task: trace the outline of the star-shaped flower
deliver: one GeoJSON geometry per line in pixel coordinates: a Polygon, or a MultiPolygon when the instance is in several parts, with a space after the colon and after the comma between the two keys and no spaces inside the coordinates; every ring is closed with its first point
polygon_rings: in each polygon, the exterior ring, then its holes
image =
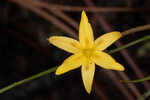
{"type": "Polygon", "coordinates": [[[120,71],[124,71],[124,67],[120,64],[115,61],[111,56],[104,52],[102,51],[105,49],[117,40],[122,36],[120,32],[113,32],[107,33],[98,38],[94,41],[93,31],[91,25],[88,21],[88,19],[85,12],[83,11],[81,16],[81,20],[79,28],[79,41],[75,40],[74,39],[62,36],[53,36],[49,38],[49,42],[54,45],[68,52],[73,53],[73,55],[69,57],[58,67],[56,71],[56,75],[60,75],[72,70],[73,70],[82,66],[81,68],[82,78],[85,88],[88,93],[92,92],[91,91],[93,80],[95,69],[95,64],[105,69],[116,70],[120,71]]]}

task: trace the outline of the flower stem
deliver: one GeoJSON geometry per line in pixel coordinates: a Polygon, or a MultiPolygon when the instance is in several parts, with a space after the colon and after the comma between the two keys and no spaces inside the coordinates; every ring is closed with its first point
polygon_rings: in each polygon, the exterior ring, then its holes
{"type": "Polygon", "coordinates": [[[130,83],[136,83],[143,82],[149,80],[150,80],[150,76],[149,76],[136,80],[121,80],[121,82],[130,83]]]}
{"type": "Polygon", "coordinates": [[[55,71],[57,67],[52,67],[54,68],[51,68],[47,70],[34,75],[28,78],[26,78],[23,80],[16,82],[1,89],[0,90],[0,94],[1,94],[17,86],[25,83],[40,77],[55,71]]]}
{"type": "Polygon", "coordinates": [[[129,34],[141,31],[144,31],[150,29],[150,24],[146,25],[140,26],[133,28],[129,29],[123,32],[121,32],[124,36],[129,35],[129,34]]]}
{"type": "MultiPolygon", "coordinates": [[[[25,83],[40,77],[55,71],[57,67],[52,67],[54,68],[51,68],[45,71],[39,73],[28,78],[26,78],[23,80],[13,83],[12,84],[5,87],[1,89],[0,90],[0,94],[1,94],[17,86],[25,83]]],[[[141,42],[146,40],[149,39],[150,39],[150,35],[146,36],[142,38],[129,43],[125,45],[115,49],[109,51],[108,53],[113,54],[111,53],[115,53],[125,48],[127,48],[141,42]]],[[[144,78],[144,80],[145,82],[145,79],[148,80],[150,80],[150,77],[144,78]]],[[[143,79],[140,80],[140,81],[141,82],[143,79]]]]}
{"type": "Polygon", "coordinates": [[[146,36],[142,38],[129,43],[120,47],[109,51],[108,53],[110,54],[115,53],[125,48],[127,48],[141,42],[146,40],[150,39],[150,35],[149,35],[147,36],[146,36]]]}
{"type": "Polygon", "coordinates": [[[139,96],[137,100],[146,100],[146,98],[150,96],[150,91],[148,91],[143,94],[144,95],[139,96]]]}

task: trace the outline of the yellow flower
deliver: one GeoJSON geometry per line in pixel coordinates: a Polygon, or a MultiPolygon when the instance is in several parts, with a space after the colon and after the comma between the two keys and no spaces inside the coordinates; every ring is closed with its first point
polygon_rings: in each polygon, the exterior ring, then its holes
{"type": "Polygon", "coordinates": [[[79,41],[75,40],[74,39],[62,36],[53,36],[49,38],[49,42],[54,45],[68,52],[73,53],[73,55],[69,57],[58,67],[56,71],[56,75],[64,74],[65,73],[69,71],[73,70],[82,66],[81,68],[82,78],[85,88],[88,93],[92,92],[91,91],[93,80],[95,69],[95,64],[99,65],[100,66],[105,69],[116,70],[120,71],[124,71],[124,67],[120,64],[115,61],[111,56],[104,52],[102,51],[105,49],[117,40],[122,36],[120,32],[111,32],[103,35],[94,41],[93,31],[91,25],[88,21],[88,19],[85,12],[83,11],[81,16],[81,20],[79,28],[79,41]]]}

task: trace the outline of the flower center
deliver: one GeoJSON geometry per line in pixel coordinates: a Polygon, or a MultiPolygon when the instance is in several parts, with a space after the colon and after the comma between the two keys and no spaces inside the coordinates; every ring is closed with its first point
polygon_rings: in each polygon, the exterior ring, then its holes
{"type": "Polygon", "coordinates": [[[83,49],[82,52],[85,57],[90,58],[92,56],[93,50],[94,49],[83,49]]]}

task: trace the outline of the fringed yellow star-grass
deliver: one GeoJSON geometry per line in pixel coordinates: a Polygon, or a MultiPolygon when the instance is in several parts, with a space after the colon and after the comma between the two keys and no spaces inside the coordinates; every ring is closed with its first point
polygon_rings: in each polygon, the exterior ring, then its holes
{"type": "Polygon", "coordinates": [[[53,36],[49,38],[49,42],[54,45],[68,52],[73,53],[73,55],[69,57],[58,67],[56,71],[56,75],[60,75],[72,70],[73,70],[82,66],[81,68],[82,78],[85,88],[88,93],[92,92],[91,91],[93,80],[95,69],[95,64],[105,69],[116,70],[120,71],[124,71],[124,67],[120,64],[115,61],[111,56],[104,52],[102,51],[105,49],[117,40],[122,36],[121,33],[116,31],[114,32],[107,33],[98,38],[94,41],[93,31],[91,25],[88,21],[88,19],[85,12],[83,11],[81,16],[81,20],[79,28],[79,41],[75,40],[74,39],[62,36],[53,36]]]}

